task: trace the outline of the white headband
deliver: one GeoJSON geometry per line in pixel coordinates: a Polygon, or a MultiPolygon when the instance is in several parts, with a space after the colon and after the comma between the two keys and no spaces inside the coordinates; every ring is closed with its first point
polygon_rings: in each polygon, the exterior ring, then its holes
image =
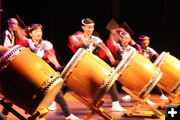
{"type": "Polygon", "coordinates": [[[80,22],[84,25],[87,25],[94,26],[95,24],[96,23],[92,23],[88,24],[84,23],[84,19],[80,22]]]}
{"type": "Polygon", "coordinates": [[[19,22],[15,19],[10,19],[6,22],[14,24],[15,23],[19,24],[17,23],[19,22]]]}
{"type": "Polygon", "coordinates": [[[125,34],[123,35],[124,32],[120,32],[120,36],[125,37],[130,37],[130,35],[129,34],[125,34]]]}

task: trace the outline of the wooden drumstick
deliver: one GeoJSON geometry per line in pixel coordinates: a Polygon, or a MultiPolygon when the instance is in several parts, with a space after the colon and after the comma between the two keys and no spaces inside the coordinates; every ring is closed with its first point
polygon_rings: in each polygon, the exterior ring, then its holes
{"type": "Polygon", "coordinates": [[[17,15],[16,16],[18,19],[23,25],[27,30],[27,27],[20,17],[17,15]]]}

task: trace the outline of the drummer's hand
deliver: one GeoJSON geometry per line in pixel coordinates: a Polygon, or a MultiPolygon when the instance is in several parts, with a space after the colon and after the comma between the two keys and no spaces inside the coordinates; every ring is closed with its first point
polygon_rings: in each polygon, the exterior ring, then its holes
{"type": "Polygon", "coordinates": [[[59,65],[55,65],[56,70],[60,70],[62,67],[62,66],[58,64],[59,65]]]}
{"type": "Polygon", "coordinates": [[[112,54],[109,52],[108,56],[110,61],[112,65],[114,65],[116,61],[115,60],[112,54]]]}
{"type": "Polygon", "coordinates": [[[116,62],[114,58],[112,59],[110,59],[112,65],[115,65],[116,62]]]}

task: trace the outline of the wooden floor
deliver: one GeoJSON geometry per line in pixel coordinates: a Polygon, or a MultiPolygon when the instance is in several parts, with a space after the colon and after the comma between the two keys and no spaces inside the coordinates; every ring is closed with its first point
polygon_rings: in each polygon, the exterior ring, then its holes
{"type": "MultiPolygon", "coordinates": [[[[89,108],[82,103],[76,98],[71,95],[71,92],[67,92],[65,95],[65,98],[68,104],[70,109],[73,114],[81,119],[85,118],[86,115],[90,112],[89,108]]],[[[145,116],[133,117],[135,116],[127,117],[122,116],[124,115],[123,112],[112,112],[111,109],[111,96],[110,98],[109,94],[105,94],[104,99],[105,99],[105,103],[102,106],[102,107],[105,111],[106,112],[111,116],[117,120],[150,120],[154,118],[143,117],[145,116]]],[[[62,111],[58,104],[57,105],[57,110],[55,111],[50,111],[46,114],[44,118],[47,120],[63,120],[65,119],[62,111]]],[[[132,108],[135,104],[137,102],[136,100],[132,100],[126,101],[122,100],[121,98],[127,94],[123,93],[119,93],[120,103],[124,108],[128,110],[132,108]]],[[[159,96],[156,94],[151,94],[151,95],[150,99],[155,102],[158,103],[162,103],[165,101],[161,101],[159,96]]],[[[13,105],[13,108],[22,115],[26,118],[30,117],[28,116],[30,115],[25,114],[23,109],[16,107],[18,106],[13,105]]],[[[103,120],[104,118],[97,114],[95,114],[89,119],[94,120],[103,120]]],[[[18,118],[11,113],[9,113],[8,117],[5,119],[10,120],[18,120],[18,118]]],[[[148,111],[153,112],[146,107],[148,106],[144,106],[139,109],[139,110],[144,111],[148,111]]],[[[164,117],[164,113],[165,113],[164,109],[158,109],[163,115],[161,119],[165,119],[164,117]]],[[[2,105],[0,105],[0,111],[2,111],[2,105]]]]}

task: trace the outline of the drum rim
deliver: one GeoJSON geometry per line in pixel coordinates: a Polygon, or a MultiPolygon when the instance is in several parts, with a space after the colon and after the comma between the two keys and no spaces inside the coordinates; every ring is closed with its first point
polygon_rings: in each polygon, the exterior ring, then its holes
{"type": "Polygon", "coordinates": [[[155,73],[154,74],[149,81],[144,87],[138,94],[139,97],[143,98],[148,94],[151,92],[151,91],[157,84],[161,78],[162,77],[162,73],[159,68],[155,71],[155,73]]]}
{"type": "MultiPolygon", "coordinates": [[[[158,82],[162,76],[162,73],[158,67],[157,70],[156,70],[154,75],[153,75],[149,81],[138,94],[138,96],[143,97],[147,95],[155,86],[158,82]]],[[[133,59],[137,54],[140,54],[135,50],[133,49],[128,53],[127,57],[126,57],[123,59],[122,60],[118,65],[115,70],[119,75],[120,76],[123,72],[129,65],[133,59]]]]}
{"type": "Polygon", "coordinates": [[[164,50],[156,60],[155,59],[154,65],[157,67],[161,67],[161,66],[164,62],[168,56],[169,54],[169,52],[164,52],[164,50]]]}
{"type": "Polygon", "coordinates": [[[180,87],[180,79],[176,84],[171,90],[174,94],[175,93],[179,91],[180,87]]]}
{"type": "Polygon", "coordinates": [[[87,51],[83,48],[79,48],[77,51],[70,60],[65,67],[61,73],[61,75],[60,75],[63,80],[64,80],[65,82],[68,77],[73,71],[73,70],[80,60],[85,53],[87,51]]]}
{"type": "Polygon", "coordinates": [[[8,65],[10,61],[12,61],[13,58],[14,60],[14,57],[20,53],[24,48],[25,50],[25,47],[19,45],[15,45],[14,47],[9,50],[1,57],[0,70],[1,71],[5,69],[8,65]]]}
{"type": "Polygon", "coordinates": [[[118,75],[114,69],[113,67],[109,76],[108,74],[108,77],[105,78],[101,86],[97,89],[96,94],[93,98],[93,104],[96,104],[109,90],[115,82],[117,80],[118,76],[118,75]]]}
{"type": "MultiPolygon", "coordinates": [[[[112,71],[111,69],[110,73],[104,80],[100,86],[95,92],[96,93],[94,97],[93,95],[92,101],[89,101],[95,104],[102,98],[107,91],[109,91],[109,90],[117,78],[118,76],[116,75],[116,71],[115,73],[112,67],[112,71]]],[[[64,69],[61,74],[61,78],[62,77],[65,82],[68,77],[73,71],[73,70],[77,65],[81,59],[88,51],[83,48],[79,48],[78,50],[71,59],[68,63],[64,69]]]]}
{"type": "Polygon", "coordinates": [[[55,86],[61,82],[63,82],[63,80],[60,76],[60,73],[59,72],[55,72],[55,74],[51,76],[50,77],[47,81],[44,81],[45,84],[41,84],[43,85],[39,88],[39,91],[38,91],[34,94],[32,98],[32,102],[30,106],[30,108],[28,108],[28,112],[29,114],[33,114],[34,112],[38,111],[38,108],[42,102],[45,97],[46,97],[48,90],[54,86],[55,86]]]}
{"type": "Polygon", "coordinates": [[[131,49],[127,55],[126,56],[128,57],[123,58],[115,69],[115,70],[120,77],[121,75],[126,68],[128,67],[132,60],[133,60],[134,56],[136,56],[137,52],[135,49],[131,49]]]}
{"type": "MultiPolygon", "coordinates": [[[[154,63],[156,66],[160,68],[170,54],[169,52],[162,52],[159,57],[158,57],[154,63]]],[[[179,80],[176,84],[176,85],[173,86],[170,90],[171,92],[176,93],[180,88],[180,82],[179,80]]]]}

